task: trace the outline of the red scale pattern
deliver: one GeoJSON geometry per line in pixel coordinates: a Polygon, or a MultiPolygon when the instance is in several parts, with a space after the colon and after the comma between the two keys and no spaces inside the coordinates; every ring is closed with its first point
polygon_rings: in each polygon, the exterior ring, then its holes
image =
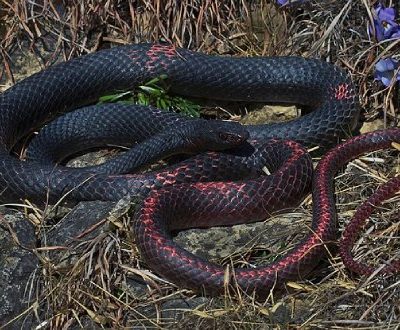
{"type": "MultiPolygon", "coordinates": [[[[191,185],[179,185],[152,192],[135,216],[134,229],[139,249],[150,267],[173,282],[183,286],[197,290],[201,289],[210,294],[224,293],[225,268],[202,259],[186,251],[174,243],[170,234],[171,230],[192,227],[207,227],[215,225],[230,225],[238,223],[263,220],[271,214],[300,202],[307,191],[312,164],[305,150],[295,142],[274,141],[273,146],[278,153],[291,150],[281,162],[280,167],[271,175],[244,182],[229,182],[199,183],[191,185]],[[300,183],[293,186],[293,179],[300,183]]],[[[263,297],[272,289],[283,284],[288,280],[298,279],[310,272],[326,253],[328,244],[336,237],[336,211],[334,203],[333,179],[337,171],[349,161],[365,152],[390,147],[391,143],[400,141],[400,129],[391,129],[385,131],[371,133],[353,138],[331,150],[319,163],[315,172],[313,184],[313,200],[314,206],[312,228],[307,237],[285,256],[273,263],[253,269],[234,269],[228,277],[230,286],[238,286],[249,293],[255,291],[257,295],[263,297]]],[[[372,211],[374,205],[391,196],[400,189],[400,178],[396,178],[387,185],[377,191],[359,210],[353,223],[346,229],[342,243],[341,252],[344,261],[349,268],[358,272],[368,274],[374,270],[354,261],[350,255],[351,245],[365,220],[372,211]]],[[[389,272],[400,271],[398,261],[384,269],[389,272]]],[[[267,159],[267,166],[274,159],[267,159]]]]}
{"type": "Polygon", "coordinates": [[[337,86],[334,91],[334,95],[337,100],[352,99],[354,96],[353,90],[351,90],[349,85],[345,83],[337,86]]]}
{"type": "MultiPolygon", "coordinates": [[[[364,226],[368,218],[372,213],[374,209],[380,205],[383,201],[391,198],[399,191],[400,185],[400,177],[395,177],[376,190],[374,194],[369,197],[357,210],[350,224],[345,229],[339,248],[341,257],[346,267],[357,273],[365,275],[370,275],[377,270],[375,268],[355,260],[354,259],[351,254],[351,248],[357,238],[360,231],[364,226]]],[[[383,267],[380,272],[390,274],[399,272],[400,268],[400,260],[397,260],[383,267]]]]}
{"type": "Polygon", "coordinates": [[[145,66],[149,72],[153,72],[155,68],[159,68],[159,66],[163,67],[165,70],[171,61],[164,61],[163,59],[171,60],[178,55],[175,47],[173,45],[153,44],[146,53],[148,59],[145,64],[145,66]]]}

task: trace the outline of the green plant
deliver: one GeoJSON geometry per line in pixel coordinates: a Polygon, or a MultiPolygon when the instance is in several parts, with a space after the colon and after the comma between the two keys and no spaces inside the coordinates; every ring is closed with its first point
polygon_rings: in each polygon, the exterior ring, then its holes
{"type": "Polygon", "coordinates": [[[172,96],[167,94],[167,89],[164,82],[167,77],[163,75],[149,81],[145,84],[138,87],[136,93],[129,91],[123,91],[116,93],[103,96],[99,99],[99,103],[107,103],[120,102],[132,104],[147,105],[151,105],[164,110],[178,112],[191,117],[200,117],[200,106],[190,101],[178,96],[172,96]]]}

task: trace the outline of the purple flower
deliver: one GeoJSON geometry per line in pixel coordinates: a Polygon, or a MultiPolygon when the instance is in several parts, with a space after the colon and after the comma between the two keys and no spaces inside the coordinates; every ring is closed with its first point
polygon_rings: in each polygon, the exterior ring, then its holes
{"type": "Polygon", "coordinates": [[[277,0],[277,2],[280,6],[284,6],[297,5],[302,3],[306,0],[277,0]]]}
{"type": "MultiPolygon", "coordinates": [[[[376,40],[380,41],[385,39],[400,38],[400,26],[396,22],[396,10],[392,7],[385,8],[384,6],[379,3],[375,8],[375,12],[376,14],[374,20],[375,34],[376,40]]],[[[370,27],[369,31],[372,35],[374,33],[370,27]]]]}
{"type": "Polygon", "coordinates": [[[375,67],[376,71],[375,74],[375,78],[376,80],[380,80],[385,86],[389,86],[391,83],[393,79],[397,81],[400,81],[400,76],[399,72],[400,64],[399,62],[391,58],[387,58],[385,59],[381,59],[376,63],[375,67]]]}

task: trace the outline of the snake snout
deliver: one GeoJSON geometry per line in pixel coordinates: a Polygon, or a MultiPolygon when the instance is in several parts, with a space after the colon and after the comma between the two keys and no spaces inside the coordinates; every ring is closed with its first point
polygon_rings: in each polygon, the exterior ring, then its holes
{"type": "Polygon", "coordinates": [[[234,122],[228,122],[217,120],[201,120],[191,127],[190,133],[186,135],[192,146],[201,150],[212,150],[217,151],[231,148],[242,144],[249,138],[249,134],[245,127],[238,123],[234,122]]]}
{"type": "Polygon", "coordinates": [[[229,132],[220,132],[219,135],[219,137],[221,140],[233,145],[237,145],[242,143],[247,139],[248,135],[247,133],[247,137],[245,134],[243,135],[235,133],[229,132]]]}
{"type": "Polygon", "coordinates": [[[215,121],[211,130],[210,136],[214,136],[216,143],[221,145],[222,148],[226,148],[240,145],[244,143],[249,137],[249,132],[245,128],[245,127],[238,123],[234,122],[215,121]]]}

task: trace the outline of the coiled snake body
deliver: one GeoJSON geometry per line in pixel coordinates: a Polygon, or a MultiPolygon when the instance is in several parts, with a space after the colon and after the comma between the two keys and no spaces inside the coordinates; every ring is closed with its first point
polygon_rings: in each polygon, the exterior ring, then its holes
{"type": "MultiPolygon", "coordinates": [[[[148,265],[167,278],[183,286],[215,293],[224,291],[225,269],[194,256],[174,243],[169,234],[170,230],[263,220],[272,213],[298,204],[311,186],[312,164],[309,156],[299,144],[312,145],[332,143],[350,134],[358,119],[359,107],[353,84],[346,74],[337,68],[321,61],[293,57],[271,58],[232,58],[206,55],[161,44],[143,44],[125,46],[102,51],[53,66],[20,82],[0,95],[0,188],[2,201],[15,201],[24,197],[37,202],[55,201],[64,195],[71,200],[117,200],[128,194],[146,197],[134,218],[134,231],[138,246],[148,265]],[[108,121],[96,113],[103,113],[94,107],[88,125],[120,143],[120,137],[126,133],[130,138],[147,139],[144,146],[125,156],[133,165],[126,166],[119,160],[97,167],[85,169],[72,169],[47,163],[87,146],[73,133],[68,133],[73,142],[51,151],[42,151],[37,160],[22,161],[10,155],[10,151],[19,139],[60,113],[92,102],[108,92],[131,89],[164,74],[171,91],[184,95],[225,100],[296,103],[313,108],[313,112],[289,123],[240,127],[232,123],[188,119],[154,109],[149,110],[138,107],[110,105],[112,116],[119,125],[118,134],[110,133],[108,121]],[[237,146],[225,152],[197,156],[169,169],[143,175],[121,175],[154,159],[147,151],[155,151],[164,157],[177,147],[189,152],[205,149],[218,150],[237,146]],[[126,132],[131,115],[139,130],[139,136],[126,132]],[[260,168],[265,165],[274,173],[269,176],[260,176],[260,168]],[[165,132],[165,127],[173,127],[178,133],[165,132]],[[201,146],[204,136],[208,142],[201,146]],[[139,161],[132,161],[132,153],[139,161]]],[[[253,269],[236,269],[234,273],[236,285],[247,291],[267,292],[274,286],[308,273],[325,253],[324,243],[335,238],[335,208],[332,180],[337,170],[351,159],[366,151],[389,147],[392,142],[400,140],[400,132],[394,129],[358,137],[329,152],[318,165],[313,184],[313,221],[310,233],[302,242],[284,257],[267,266],[253,269]]],[[[69,124],[62,117],[47,129],[60,137],[67,133],[69,124]]],[[[83,121],[78,113],[72,115],[72,120],[83,121]]],[[[35,145],[46,145],[39,136],[35,145]]],[[[103,143],[104,136],[94,143],[103,143]]],[[[353,235],[347,235],[349,243],[353,235]]]]}

